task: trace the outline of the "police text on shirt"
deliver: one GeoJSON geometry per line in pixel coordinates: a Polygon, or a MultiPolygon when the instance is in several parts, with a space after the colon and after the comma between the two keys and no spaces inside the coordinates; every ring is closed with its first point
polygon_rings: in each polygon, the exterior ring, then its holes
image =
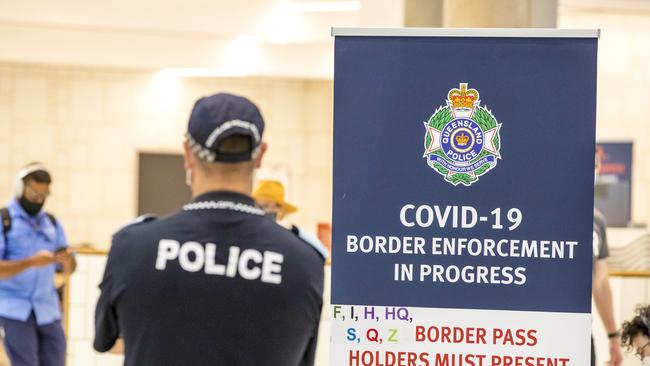
{"type": "Polygon", "coordinates": [[[281,269],[284,258],[282,254],[271,251],[262,252],[251,248],[242,250],[237,246],[230,246],[228,260],[225,264],[215,263],[217,244],[209,243],[203,245],[194,241],[189,241],[182,244],[175,240],[162,238],[159,242],[155,269],[162,271],[166,269],[168,261],[178,260],[180,267],[187,272],[197,272],[203,269],[206,274],[224,276],[234,278],[238,273],[241,278],[248,280],[260,280],[265,283],[280,284],[282,280],[281,269]]]}

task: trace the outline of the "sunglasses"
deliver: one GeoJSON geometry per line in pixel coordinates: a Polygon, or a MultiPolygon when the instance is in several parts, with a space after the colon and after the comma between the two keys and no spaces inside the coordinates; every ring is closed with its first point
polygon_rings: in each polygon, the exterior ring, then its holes
{"type": "Polygon", "coordinates": [[[25,194],[26,198],[30,199],[30,200],[39,202],[43,201],[49,197],[50,193],[51,192],[42,192],[44,193],[39,192],[28,186],[25,186],[25,194]]]}

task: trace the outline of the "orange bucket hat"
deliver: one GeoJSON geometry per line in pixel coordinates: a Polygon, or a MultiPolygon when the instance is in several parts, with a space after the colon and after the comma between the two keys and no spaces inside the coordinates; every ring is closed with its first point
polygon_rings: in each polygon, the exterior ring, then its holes
{"type": "Polygon", "coordinates": [[[273,180],[261,180],[252,195],[254,199],[259,200],[265,200],[274,202],[279,205],[284,212],[288,214],[298,211],[297,207],[285,201],[285,197],[284,186],[279,181],[273,180]]]}

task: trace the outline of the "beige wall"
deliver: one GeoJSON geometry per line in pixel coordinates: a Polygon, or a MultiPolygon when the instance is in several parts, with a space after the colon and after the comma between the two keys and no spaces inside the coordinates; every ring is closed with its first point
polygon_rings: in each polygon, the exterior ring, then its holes
{"type": "MultiPolygon", "coordinates": [[[[0,63],[0,202],[8,199],[15,172],[28,161],[43,160],[54,173],[54,194],[47,207],[59,217],[65,225],[72,243],[89,242],[106,247],[112,232],[136,213],[136,158],[138,150],[179,152],[186,121],[193,102],[198,96],[225,90],[247,95],[259,104],[268,123],[267,141],[271,144],[263,175],[275,175],[289,179],[288,197],[302,207],[293,220],[313,230],[316,221],[329,221],[331,209],[331,177],[332,81],[310,81],[298,79],[257,78],[231,79],[182,79],[178,83],[155,77],[155,72],[71,67],[63,67],[0,63]]],[[[565,28],[602,28],[599,55],[598,137],[602,140],[633,140],[635,145],[634,160],[633,220],[650,224],[650,68],[647,63],[650,52],[650,7],[635,11],[561,5],[558,15],[559,26],[565,28]]]]}
{"type": "Polygon", "coordinates": [[[639,5],[638,9],[618,9],[602,7],[561,6],[559,12],[559,27],[564,28],[600,28],[602,32],[599,43],[598,82],[598,102],[597,139],[604,141],[630,140],[634,142],[633,168],[632,218],[636,222],[650,224],[650,65],[647,61],[650,57],[650,5],[639,5]]]}
{"type": "Polygon", "coordinates": [[[71,243],[89,242],[101,247],[107,247],[112,233],[136,214],[137,151],[181,152],[182,138],[191,107],[198,97],[220,91],[228,91],[248,96],[259,105],[267,122],[266,138],[270,146],[265,162],[264,175],[278,175],[289,179],[288,198],[302,209],[292,218],[295,222],[313,231],[317,221],[330,221],[331,203],[331,186],[332,82],[328,81],[264,78],[226,79],[171,79],[158,76],[153,72],[87,68],[76,68],[0,63],[0,198],[3,203],[9,199],[14,177],[21,166],[31,161],[43,161],[53,173],[53,194],[45,207],[62,220],[71,243]]]}
{"type": "MultiPolygon", "coordinates": [[[[560,6],[558,21],[560,28],[600,28],[602,33],[599,43],[598,100],[597,138],[602,141],[634,141],[634,157],[632,204],[632,220],[650,225],[650,66],[647,61],[650,56],[650,4],[614,2],[604,2],[579,6],[577,2],[565,1],[566,5],[560,6]],[[612,6],[620,6],[617,10],[612,6]]],[[[617,324],[631,317],[637,304],[648,303],[650,296],[648,279],[611,278],[611,284],[614,302],[614,312],[617,324]]],[[[599,364],[608,359],[608,343],[600,317],[596,315],[593,330],[599,364]]],[[[625,243],[628,239],[619,239],[614,230],[608,232],[610,242],[615,245],[625,243]]],[[[640,364],[630,353],[625,353],[624,366],[631,366],[640,364]]]]}

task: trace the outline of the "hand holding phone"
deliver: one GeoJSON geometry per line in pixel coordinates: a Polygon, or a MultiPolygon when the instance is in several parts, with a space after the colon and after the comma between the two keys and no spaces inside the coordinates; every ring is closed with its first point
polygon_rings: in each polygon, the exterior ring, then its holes
{"type": "Polygon", "coordinates": [[[72,254],[71,250],[67,247],[63,247],[56,249],[54,252],[54,256],[57,261],[58,262],[63,263],[63,262],[68,260],[71,258],[72,254]]]}
{"type": "Polygon", "coordinates": [[[72,250],[68,247],[63,247],[55,250],[54,255],[55,260],[63,266],[63,272],[67,274],[71,274],[75,270],[76,266],[76,262],[72,250]]]}

